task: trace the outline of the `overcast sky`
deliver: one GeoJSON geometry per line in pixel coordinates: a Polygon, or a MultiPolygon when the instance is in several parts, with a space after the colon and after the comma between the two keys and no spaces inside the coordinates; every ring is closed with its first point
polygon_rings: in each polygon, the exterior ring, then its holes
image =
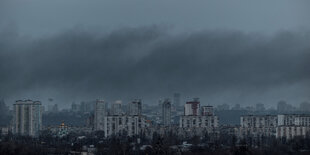
{"type": "Polygon", "coordinates": [[[285,100],[297,106],[301,101],[309,101],[309,94],[310,36],[309,29],[310,1],[304,0],[295,1],[289,0],[262,0],[258,1],[236,0],[197,0],[193,1],[185,0],[123,0],[100,1],[72,0],[0,0],[0,95],[4,97],[8,104],[18,99],[36,99],[46,103],[48,98],[52,98],[62,107],[70,105],[72,101],[91,100],[101,98],[111,102],[119,98],[127,102],[134,98],[142,98],[146,103],[155,104],[159,98],[171,97],[174,92],[180,92],[185,100],[192,97],[200,97],[203,104],[215,105],[225,103],[233,104],[252,105],[261,102],[269,105],[274,105],[280,100],[285,100]]]}

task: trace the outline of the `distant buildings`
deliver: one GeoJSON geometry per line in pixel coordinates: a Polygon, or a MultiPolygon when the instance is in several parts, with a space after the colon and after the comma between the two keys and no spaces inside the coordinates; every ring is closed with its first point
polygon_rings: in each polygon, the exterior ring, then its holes
{"type": "Polygon", "coordinates": [[[79,110],[78,103],[77,105],[74,101],[71,106],[71,111],[74,112],[78,112],[79,110]]]}
{"type": "Polygon", "coordinates": [[[130,103],[129,104],[128,114],[131,115],[141,115],[142,111],[142,106],[141,101],[140,99],[136,99],[134,100],[130,103]]]}
{"type": "Polygon", "coordinates": [[[227,104],[222,104],[217,106],[217,110],[230,110],[230,106],[227,104]]]}
{"type": "Polygon", "coordinates": [[[255,111],[265,111],[266,110],[264,104],[260,103],[257,103],[255,109],[255,111]]]}
{"type": "Polygon", "coordinates": [[[277,110],[279,113],[288,112],[294,111],[297,109],[295,107],[289,104],[288,104],[284,101],[279,101],[277,105],[277,110]]]}
{"type": "Polygon", "coordinates": [[[9,109],[6,105],[4,101],[4,99],[0,99],[0,116],[6,115],[8,113],[9,109]]]}
{"type": "Polygon", "coordinates": [[[94,120],[95,117],[93,113],[88,115],[87,114],[86,123],[86,127],[91,128],[93,128],[94,130],[95,122],[95,118],[94,120]]]}
{"type": "Polygon", "coordinates": [[[180,93],[175,93],[173,96],[173,103],[175,107],[179,107],[181,103],[181,97],[180,93]]]}
{"type": "Polygon", "coordinates": [[[300,105],[299,110],[301,111],[303,111],[306,112],[304,111],[309,112],[310,110],[310,103],[308,102],[302,102],[300,105]]]}
{"type": "Polygon", "coordinates": [[[5,104],[4,99],[0,99],[0,127],[4,127],[8,125],[10,121],[10,111],[7,105],[5,104]]]}
{"type": "Polygon", "coordinates": [[[39,101],[25,100],[26,101],[19,100],[13,105],[14,107],[13,127],[13,133],[15,134],[33,136],[38,136],[39,132],[42,128],[42,113],[41,102],[39,101]]]}
{"type": "Polygon", "coordinates": [[[47,112],[50,113],[55,113],[59,112],[58,104],[49,104],[47,107],[47,112]]]}
{"type": "Polygon", "coordinates": [[[240,104],[235,104],[232,108],[232,110],[241,110],[241,108],[240,104]]]}
{"type": "Polygon", "coordinates": [[[84,101],[80,103],[79,107],[79,111],[83,113],[88,113],[94,111],[96,105],[96,101],[90,101],[84,102],[84,101]]]}
{"type": "Polygon", "coordinates": [[[162,124],[165,126],[170,126],[171,122],[171,103],[169,99],[166,99],[162,104],[162,124]]]}
{"type": "Polygon", "coordinates": [[[116,101],[112,104],[111,111],[111,115],[121,115],[122,113],[122,101],[118,100],[116,101]]]}
{"type": "Polygon", "coordinates": [[[83,101],[79,103],[81,104],[78,104],[74,102],[71,105],[71,110],[69,111],[73,112],[86,113],[91,113],[95,110],[96,102],[97,101],[93,100],[91,101],[85,101],[87,102],[83,101]]]}

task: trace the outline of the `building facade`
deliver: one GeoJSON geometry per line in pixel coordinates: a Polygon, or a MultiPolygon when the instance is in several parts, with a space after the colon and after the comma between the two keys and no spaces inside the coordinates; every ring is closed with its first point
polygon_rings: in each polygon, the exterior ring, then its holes
{"type": "Polygon", "coordinates": [[[24,100],[19,100],[13,105],[14,107],[13,126],[13,133],[15,134],[31,136],[37,136],[39,135],[39,131],[42,130],[42,112],[41,103],[40,101],[24,100]]]}
{"type": "Polygon", "coordinates": [[[194,100],[189,102],[186,102],[184,110],[184,115],[180,117],[179,127],[185,129],[183,128],[190,129],[200,128],[203,129],[210,129],[212,130],[219,127],[219,121],[218,116],[214,115],[212,106],[204,106],[201,110],[200,107],[200,103],[198,99],[199,98],[194,98],[194,100]]]}
{"type": "Polygon", "coordinates": [[[107,117],[107,103],[103,100],[96,100],[94,115],[94,126],[95,130],[104,130],[104,119],[106,115],[107,117]]]}
{"type": "Polygon", "coordinates": [[[241,127],[248,128],[259,128],[272,127],[276,127],[277,125],[277,115],[243,115],[245,116],[241,116],[240,121],[241,127]]]}
{"type": "Polygon", "coordinates": [[[122,101],[118,100],[116,101],[112,104],[111,111],[111,115],[121,115],[122,113],[122,101]]]}
{"type": "Polygon", "coordinates": [[[209,116],[213,116],[214,114],[213,106],[202,106],[201,109],[201,115],[206,116],[206,115],[209,116]]]}
{"type": "Polygon", "coordinates": [[[173,97],[173,103],[175,107],[179,107],[181,102],[181,97],[180,93],[175,93],[173,97]]]}
{"type": "Polygon", "coordinates": [[[219,125],[218,121],[218,116],[212,115],[214,116],[210,116],[204,115],[206,116],[181,116],[180,120],[180,124],[179,124],[181,128],[217,128],[219,125]]]}
{"type": "Polygon", "coordinates": [[[142,113],[142,103],[140,99],[136,99],[134,100],[130,103],[129,104],[128,114],[131,115],[141,115],[142,113]]]}
{"type": "Polygon", "coordinates": [[[308,114],[280,114],[282,115],[278,115],[278,125],[276,129],[276,137],[279,138],[284,138],[289,139],[293,138],[297,136],[304,137],[306,137],[310,130],[310,115],[308,114]]]}
{"type": "Polygon", "coordinates": [[[308,114],[285,114],[281,115],[278,115],[278,126],[310,126],[310,115],[308,114]]]}
{"type": "Polygon", "coordinates": [[[240,119],[240,125],[241,125],[238,129],[237,136],[242,138],[250,136],[253,137],[268,136],[275,136],[276,134],[277,120],[277,115],[242,115],[240,119]]]}
{"type": "Polygon", "coordinates": [[[184,106],[184,115],[189,116],[198,116],[200,113],[200,103],[198,98],[194,98],[193,101],[186,102],[186,104],[184,106]]]}
{"type": "Polygon", "coordinates": [[[169,99],[166,99],[162,104],[162,124],[165,126],[170,126],[171,124],[171,101],[170,103],[169,99]]]}
{"type": "Polygon", "coordinates": [[[104,131],[105,137],[108,137],[112,135],[123,135],[121,134],[128,136],[138,135],[142,133],[142,132],[147,126],[146,119],[144,116],[134,115],[136,116],[130,115],[125,115],[121,116],[109,116],[105,117],[104,123],[104,131]]]}
{"type": "Polygon", "coordinates": [[[291,139],[298,136],[301,137],[305,138],[309,133],[310,129],[310,127],[308,126],[278,126],[276,129],[276,137],[278,138],[282,138],[291,139]]]}

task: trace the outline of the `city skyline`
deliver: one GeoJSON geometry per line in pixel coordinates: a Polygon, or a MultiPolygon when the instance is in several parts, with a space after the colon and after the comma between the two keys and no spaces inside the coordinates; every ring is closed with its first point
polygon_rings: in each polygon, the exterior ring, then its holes
{"type": "Polygon", "coordinates": [[[261,0],[257,1],[235,0],[168,0],[131,0],[127,1],[119,0],[0,0],[0,154],[63,155],[146,154],[150,155],[165,154],[246,155],[285,154],[310,154],[310,19],[310,0],[261,0]]]}

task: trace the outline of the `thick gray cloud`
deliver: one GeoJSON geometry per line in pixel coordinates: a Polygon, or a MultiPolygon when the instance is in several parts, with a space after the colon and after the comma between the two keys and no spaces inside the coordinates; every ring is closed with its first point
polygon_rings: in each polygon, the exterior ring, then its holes
{"type": "Polygon", "coordinates": [[[61,30],[70,28],[76,25],[83,25],[100,31],[112,30],[127,26],[134,27],[157,24],[163,24],[175,26],[175,31],[179,32],[198,31],[206,29],[235,29],[249,32],[254,31],[267,32],[275,32],[281,30],[295,30],[301,28],[309,28],[310,24],[309,15],[309,0],[271,0],[248,1],[242,0],[198,0],[193,1],[185,0],[152,0],[148,1],[140,0],[131,0],[127,1],[121,0],[94,0],[90,1],[82,0],[29,0],[25,1],[17,0],[0,0],[0,21],[15,22],[22,34],[33,35],[38,36],[46,34],[52,34],[61,30]]]}
{"type": "Polygon", "coordinates": [[[216,104],[225,102],[230,103],[253,104],[259,102],[271,104],[281,99],[292,101],[296,104],[309,99],[310,59],[310,32],[283,32],[269,36],[260,35],[255,33],[245,33],[237,31],[205,31],[183,34],[171,34],[169,29],[163,27],[151,26],[152,27],[125,28],[104,34],[98,34],[93,31],[75,29],[50,36],[32,39],[27,37],[18,35],[14,29],[8,28],[0,32],[2,36],[0,40],[0,94],[12,101],[16,99],[29,97],[44,100],[51,97],[66,105],[75,100],[89,100],[97,98],[112,100],[120,98],[126,100],[137,97],[142,98],[148,103],[155,103],[158,98],[168,96],[175,92],[181,92],[184,97],[201,97],[203,102],[207,103],[216,104]]]}

